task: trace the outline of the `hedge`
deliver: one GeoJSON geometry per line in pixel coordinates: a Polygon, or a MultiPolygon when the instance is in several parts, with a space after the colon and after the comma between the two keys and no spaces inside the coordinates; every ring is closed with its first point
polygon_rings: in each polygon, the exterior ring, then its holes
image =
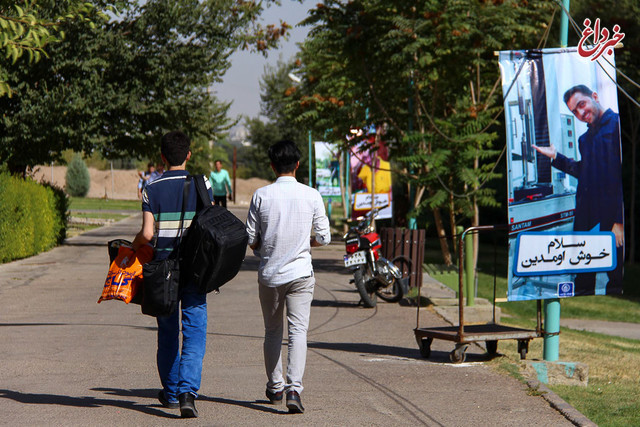
{"type": "Polygon", "coordinates": [[[31,256],[50,249],[64,241],[66,234],[67,221],[68,199],[62,190],[46,184],[39,184],[30,179],[21,179],[5,173],[0,173],[0,263],[31,256]]]}

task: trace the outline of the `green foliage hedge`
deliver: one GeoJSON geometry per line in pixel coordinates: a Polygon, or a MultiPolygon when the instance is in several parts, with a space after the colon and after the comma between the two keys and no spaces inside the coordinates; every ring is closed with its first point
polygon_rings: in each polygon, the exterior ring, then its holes
{"type": "Polygon", "coordinates": [[[31,256],[47,250],[62,242],[66,235],[68,199],[63,190],[47,185],[41,185],[30,179],[23,180],[5,173],[0,173],[0,263],[31,256]]]}

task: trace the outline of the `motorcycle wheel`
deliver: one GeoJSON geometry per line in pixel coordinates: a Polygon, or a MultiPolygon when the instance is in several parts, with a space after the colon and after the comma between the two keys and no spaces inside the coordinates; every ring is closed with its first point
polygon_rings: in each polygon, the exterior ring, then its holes
{"type": "Polygon", "coordinates": [[[372,308],[376,306],[377,302],[376,292],[374,291],[369,292],[367,284],[371,278],[368,269],[365,273],[366,268],[360,267],[354,271],[354,275],[355,283],[357,289],[361,297],[362,302],[366,308],[372,308]]]}
{"type": "MultiPolygon", "coordinates": [[[[403,289],[397,278],[393,283],[393,284],[385,288],[378,289],[376,292],[377,296],[387,302],[398,302],[403,298],[404,294],[403,289]]],[[[403,273],[403,277],[406,277],[406,274],[410,273],[411,261],[407,258],[403,256],[398,256],[392,260],[392,263],[398,267],[403,273]]]]}
{"type": "Polygon", "coordinates": [[[384,288],[379,289],[375,292],[378,297],[387,302],[397,302],[401,300],[403,296],[403,291],[401,286],[398,280],[394,280],[393,284],[384,288]]]}

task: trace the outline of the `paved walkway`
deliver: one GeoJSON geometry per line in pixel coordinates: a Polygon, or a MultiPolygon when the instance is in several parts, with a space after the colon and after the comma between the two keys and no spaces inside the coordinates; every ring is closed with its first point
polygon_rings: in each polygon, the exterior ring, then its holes
{"type": "MultiPolygon", "coordinates": [[[[256,288],[257,259],[248,253],[242,272],[217,295],[210,294],[207,350],[198,405],[201,418],[183,421],[195,425],[217,425],[232,426],[289,424],[300,425],[404,426],[409,425],[446,426],[487,425],[563,426],[571,424],[541,397],[534,395],[519,381],[497,373],[483,363],[484,355],[478,347],[469,348],[468,363],[453,365],[447,359],[453,343],[437,340],[433,342],[431,360],[421,359],[414,337],[416,308],[382,303],[375,309],[363,309],[347,272],[341,264],[342,244],[314,250],[314,264],[318,281],[312,308],[307,369],[303,397],[306,412],[302,415],[286,415],[284,408],[268,405],[264,397],[265,379],[262,357],[262,322],[256,288]]],[[[156,326],[153,318],[140,314],[139,307],[112,300],[97,304],[108,266],[105,242],[113,238],[132,238],[141,223],[139,215],[70,239],[68,244],[31,258],[0,266],[0,379],[0,425],[175,425],[178,411],[161,408],[155,397],[160,386],[155,366],[156,326]]],[[[444,320],[426,309],[421,314],[421,325],[444,326],[444,320]]]]}

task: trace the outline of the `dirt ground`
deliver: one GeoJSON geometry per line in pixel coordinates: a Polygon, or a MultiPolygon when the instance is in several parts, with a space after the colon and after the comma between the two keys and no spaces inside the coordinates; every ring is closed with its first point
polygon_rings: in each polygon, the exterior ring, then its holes
{"type": "MultiPolygon", "coordinates": [[[[124,200],[137,200],[138,171],[134,170],[113,170],[113,174],[109,169],[104,171],[93,168],[89,168],[91,183],[90,189],[87,197],[96,198],[106,198],[124,200]]],[[[248,179],[236,179],[236,188],[234,191],[236,195],[235,204],[248,206],[251,198],[256,189],[269,184],[271,182],[258,178],[252,178],[248,179]]],[[[65,183],[66,167],[62,166],[39,166],[34,169],[32,175],[36,181],[54,182],[53,184],[60,187],[64,187],[65,183]]]]}

